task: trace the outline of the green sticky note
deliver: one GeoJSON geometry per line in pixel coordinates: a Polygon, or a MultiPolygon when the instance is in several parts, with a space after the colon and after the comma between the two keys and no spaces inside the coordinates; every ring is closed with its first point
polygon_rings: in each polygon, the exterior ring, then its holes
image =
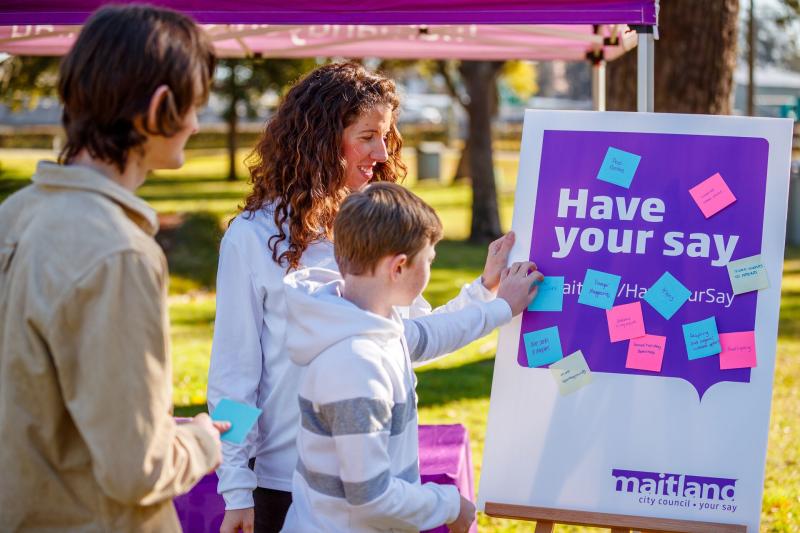
{"type": "Polygon", "coordinates": [[[584,356],[580,350],[550,365],[552,375],[559,387],[560,394],[565,395],[569,394],[591,383],[592,379],[592,375],[584,356]]]}
{"type": "Polygon", "coordinates": [[[768,288],[769,282],[765,266],[761,254],[729,262],[727,268],[734,294],[741,294],[747,292],[768,288]]]}

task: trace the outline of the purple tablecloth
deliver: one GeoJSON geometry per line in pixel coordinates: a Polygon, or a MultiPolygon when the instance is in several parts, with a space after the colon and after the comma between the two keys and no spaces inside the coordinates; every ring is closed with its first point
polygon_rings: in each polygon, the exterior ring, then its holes
{"type": "MultiPolygon", "coordinates": [[[[420,470],[422,483],[431,482],[456,486],[461,494],[474,502],[474,495],[471,456],[467,431],[461,424],[421,426],[419,430],[420,452],[420,470]]],[[[203,478],[190,492],[174,500],[176,511],[185,533],[218,533],[224,513],[224,502],[217,492],[217,477],[214,472],[203,478]]],[[[431,531],[446,532],[447,528],[443,526],[431,531]]],[[[474,524],[471,532],[478,531],[474,524]]]]}

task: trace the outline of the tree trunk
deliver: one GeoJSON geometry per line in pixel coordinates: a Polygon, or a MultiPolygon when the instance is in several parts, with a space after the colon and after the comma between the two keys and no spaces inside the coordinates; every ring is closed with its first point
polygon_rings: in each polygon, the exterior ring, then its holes
{"type": "Polygon", "coordinates": [[[470,177],[469,155],[470,151],[471,137],[468,135],[466,139],[460,155],[459,160],[453,179],[454,182],[470,177]]]}
{"type": "Polygon", "coordinates": [[[486,243],[502,235],[501,231],[495,183],[492,147],[491,120],[493,112],[496,107],[496,81],[504,62],[492,61],[462,61],[459,68],[461,75],[470,98],[467,108],[469,119],[468,139],[469,145],[469,164],[473,196],[472,201],[472,219],[469,241],[474,242],[486,243]]]}
{"type": "MultiPolygon", "coordinates": [[[[739,1],[735,0],[698,1],[694,0],[663,0],[659,15],[659,38],[655,46],[655,111],[684,113],[729,114],[731,110],[731,98],[733,87],[733,73],[736,62],[739,1]]],[[[636,111],[636,75],[637,51],[633,50],[608,65],[608,110],[636,111]]]]}

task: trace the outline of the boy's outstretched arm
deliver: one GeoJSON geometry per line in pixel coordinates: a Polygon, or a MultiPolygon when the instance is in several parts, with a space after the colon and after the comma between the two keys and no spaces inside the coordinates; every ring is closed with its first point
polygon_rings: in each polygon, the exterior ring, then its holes
{"type": "Polygon", "coordinates": [[[519,262],[502,271],[496,299],[490,302],[475,302],[458,311],[446,313],[437,313],[409,320],[404,320],[405,334],[412,362],[417,363],[425,362],[458,349],[487,334],[497,327],[504,324],[527,307],[536,295],[538,289],[534,282],[544,278],[536,269],[536,264],[529,262],[519,262]]]}

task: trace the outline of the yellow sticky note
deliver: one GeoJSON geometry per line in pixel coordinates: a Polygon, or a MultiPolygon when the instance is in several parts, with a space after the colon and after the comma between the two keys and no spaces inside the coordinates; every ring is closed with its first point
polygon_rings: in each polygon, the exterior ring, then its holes
{"type": "Polygon", "coordinates": [[[558,385],[561,395],[567,395],[591,383],[592,379],[591,372],[581,351],[579,350],[574,353],[550,365],[550,369],[554,379],[558,385]]]}

